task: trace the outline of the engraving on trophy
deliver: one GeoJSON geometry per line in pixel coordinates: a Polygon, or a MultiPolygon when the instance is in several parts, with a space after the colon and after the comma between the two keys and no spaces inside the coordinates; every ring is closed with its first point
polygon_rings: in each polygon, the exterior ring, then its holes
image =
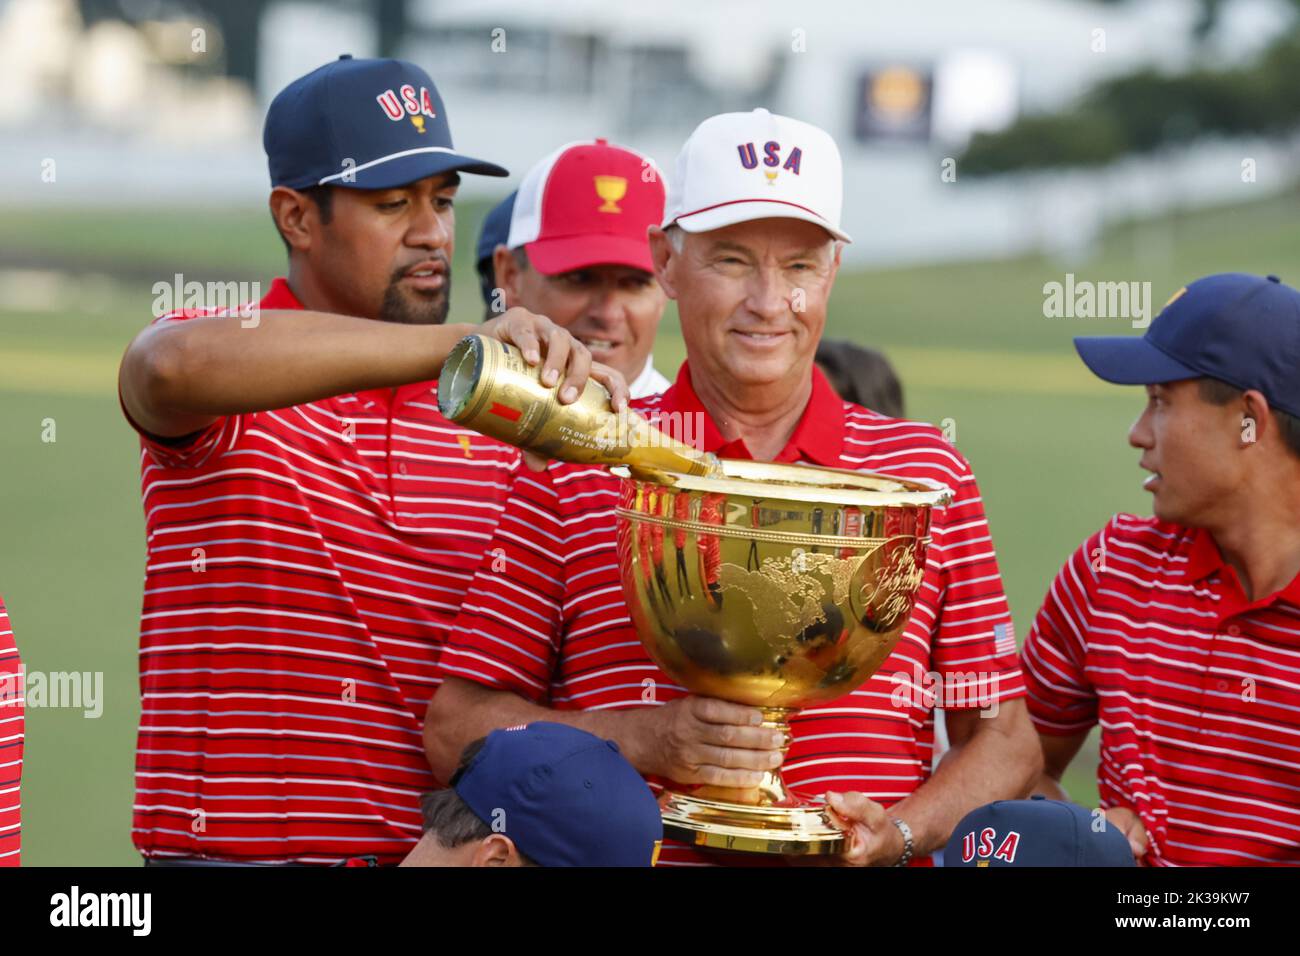
{"type": "MultiPolygon", "coordinates": [[[[924,569],[916,565],[913,539],[895,549],[885,548],[889,554],[888,565],[872,574],[865,575],[856,593],[853,610],[859,621],[864,625],[878,631],[889,631],[910,615],[914,597],[924,577],[924,569]]],[[[892,545],[899,539],[892,539],[888,544],[892,545]]]]}

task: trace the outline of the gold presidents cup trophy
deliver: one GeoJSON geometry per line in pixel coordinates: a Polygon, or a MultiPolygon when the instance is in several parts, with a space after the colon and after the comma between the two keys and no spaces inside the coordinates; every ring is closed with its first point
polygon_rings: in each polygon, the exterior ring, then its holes
{"type": "MultiPolygon", "coordinates": [[[[846,695],[869,679],[892,651],[907,623],[925,566],[931,507],[948,501],[948,491],[864,473],[762,462],[723,460],[723,477],[673,476],[670,483],[634,476],[623,469],[618,512],[618,549],[623,588],[634,624],[650,656],[667,675],[693,693],[762,708],[765,726],[780,730],[790,745],[789,717],[800,707],[846,695]]],[[[714,788],[668,789],[661,800],[666,834],[704,847],[795,855],[836,853],[844,847],[841,832],[826,820],[821,802],[790,793],[776,769],[752,792],[714,788]]]]}
{"type": "MultiPolygon", "coordinates": [[[[454,349],[439,385],[439,405],[447,418],[561,460],[613,464],[622,484],[616,518],[621,579],[631,618],[650,657],[669,677],[692,693],[762,708],[764,725],[781,731],[789,748],[791,714],[806,705],[842,697],[866,682],[891,653],[907,623],[925,566],[931,508],[951,500],[946,489],[853,471],[750,461],[718,460],[668,438],[641,419],[633,435],[610,439],[618,429],[600,386],[572,405],[561,406],[512,347],[474,336],[454,349]]],[[[666,834],[702,847],[792,855],[837,853],[844,847],[842,833],[827,821],[822,803],[790,792],[775,769],[754,790],[673,787],[661,797],[666,834]]]]}

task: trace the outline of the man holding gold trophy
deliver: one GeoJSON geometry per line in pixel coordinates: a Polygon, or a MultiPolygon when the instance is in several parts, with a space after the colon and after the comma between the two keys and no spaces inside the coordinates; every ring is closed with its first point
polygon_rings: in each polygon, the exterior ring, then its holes
{"type": "Polygon", "coordinates": [[[688,358],[668,392],[633,404],[683,445],[636,453],[626,436],[606,441],[607,412],[592,405],[585,427],[575,417],[588,396],[564,413],[522,385],[505,387],[512,359],[500,344],[460,347],[445,369],[438,400],[449,418],[572,462],[520,476],[441,657],[442,685],[430,703],[423,735],[434,774],[447,780],[464,745],[496,728],[543,719],[568,723],[612,740],[646,778],[661,787],[666,839],[659,863],[752,865],[804,856],[879,866],[926,862],[965,813],[987,802],[1026,795],[1042,761],[1026,712],[1010,617],[975,478],[963,457],[931,426],[890,418],[837,399],[813,361],[840,258],[841,161],[833,139],[817,127],[761,110],[706,119],[685,143],[670,181],[664,227],[649,231],[657,279],[678,307],[688,358]],[[952,748],[931,772],[935,705],[946,708],[952,748]],[[637,467],[610,472],[595,463],[622,459],[637,467]]]}

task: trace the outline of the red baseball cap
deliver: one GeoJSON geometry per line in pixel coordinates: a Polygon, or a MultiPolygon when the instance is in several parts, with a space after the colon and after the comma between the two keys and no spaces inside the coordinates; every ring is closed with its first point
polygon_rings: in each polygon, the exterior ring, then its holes
{"type": "Polygon", "coordinates": [[[665,179],[653,160],[631,149],[599,139],[564,145],[530,169],[519,187],[511,219],[507,246],[512,249],[523,246],[533,266],[543,274],[552,275],[601,264],[626,265],[652,273],[653,269],[646,229],[662,222],[665,200],[665,179]]]}

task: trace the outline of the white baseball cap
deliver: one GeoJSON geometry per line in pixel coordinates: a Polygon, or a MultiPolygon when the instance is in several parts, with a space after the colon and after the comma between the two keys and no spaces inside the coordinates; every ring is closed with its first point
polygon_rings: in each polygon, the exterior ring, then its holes
{"type": "Polygon", "coordinates": [[[762,218],[792,218],[822,225],[835,239],[851,243],[850,237],[840,229],[843,189],[842,160],[832,136],[816,126],[759,108],[752,111],[720,114],[705,120],[695,129],[679,153],[667,193],[664,226],[674,223],[693,234],[762,218]]]}

